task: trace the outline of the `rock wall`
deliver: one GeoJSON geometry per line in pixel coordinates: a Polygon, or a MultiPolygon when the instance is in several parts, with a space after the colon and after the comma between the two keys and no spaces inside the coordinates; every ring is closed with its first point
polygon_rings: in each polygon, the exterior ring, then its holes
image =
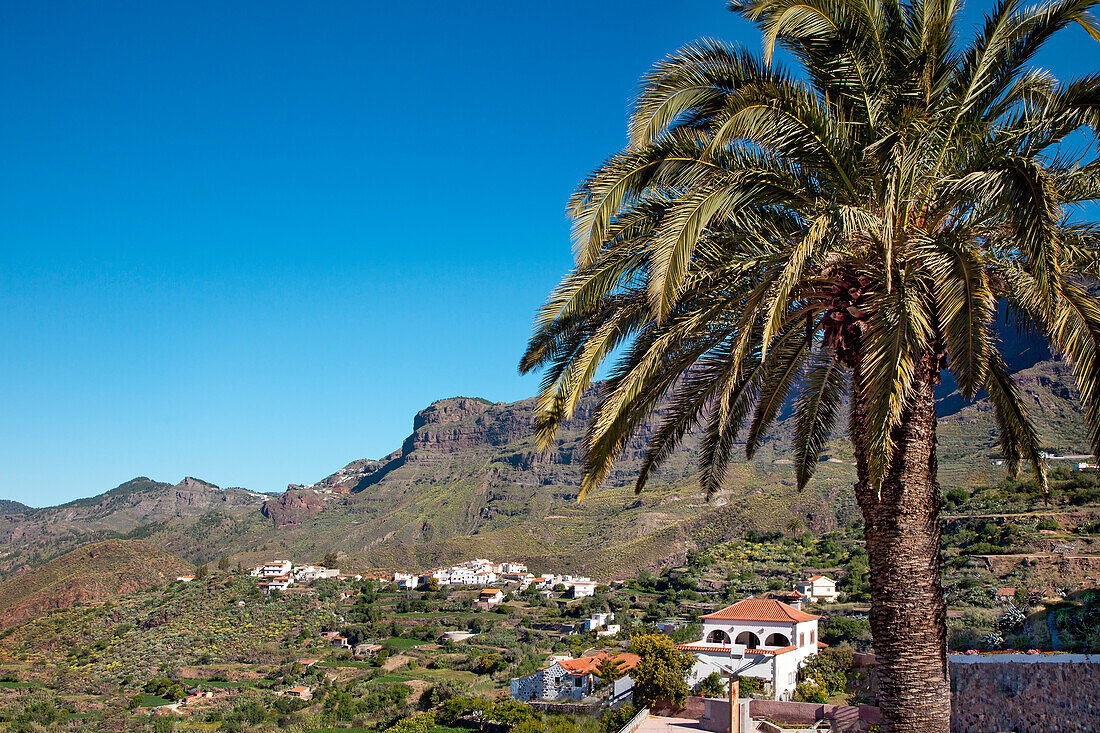
{"type": "Polygon", "coordinates": [[[1100,655],[1041,655],[1005,654],[967,659],[964,655],[952,655],[950,670],[952,690],[952,731],[956,733],[983,733],[995,731],[1015,731],[1019,733],[1082,733],[1100,731],[1100,655]]]}

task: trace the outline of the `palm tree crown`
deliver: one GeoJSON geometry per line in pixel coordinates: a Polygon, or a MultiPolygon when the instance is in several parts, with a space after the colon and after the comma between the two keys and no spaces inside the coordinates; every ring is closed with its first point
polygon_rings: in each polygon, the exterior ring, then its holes
{"type": "Polygon", "coordinates": [[[1043,333],[1073,364],[1096,447],[1100,448],[1100,303],[1083,288],[1081,277],[1098,275],[1098,226],[1069,218],[1074,206],[1100,198],[1100,165],[1067,154],[1066,139],[1082,128],[1100,131],[1100,74],[1065,83],[1027,65],[1053,33],[1075,22],[1100,40],[1090,0],[1070,0],[1024,9],[1011,0],[999,3],[969,47],[957,47],[955,3],[760,0],[731,7],[761,28],[766,48],[762,56],[707,40],[691,44],[651,69],[629,122],[630,144],[589,175],[569,202],[575,226],[576,266],[541,310],[520,370],[546,369],[540,395],[539,438],[547,445],[608,356],[622,349],[590,427],[582,496],[602,483],[633,430],[665,399],[669,410],[652,442],[637,482],[638,490],[690,429],[702,428],[701,482],[708,495],[719,489],[732,446],[744,423],[749,457],[793,390],[797,401],[796,462],[799,485],[808,482],[846,392],[858,395],[868,411],[861,427],[869,482],[882,481],[894,447],[892,434],[913,391],[920,357],[930,350],[968,398],[984,390],[995,406],[1005,454],[1015,466],[1024,457],[1043,478],[1037,435],[997,347],[996,302],[1004,298],[1018,327],[1043,333]],[[799,60],[801,79],[771,60],[776,43],[799,60]]]}

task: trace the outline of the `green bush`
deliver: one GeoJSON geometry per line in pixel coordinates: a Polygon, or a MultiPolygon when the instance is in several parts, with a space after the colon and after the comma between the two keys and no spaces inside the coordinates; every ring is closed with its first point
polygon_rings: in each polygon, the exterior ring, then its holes
{"type": "Polygon", "coordinates": [[[386,729],[386,733],[430,733],[435,727],[436,723],[434,715],[430,712],[414,714],[412,717],[402,719],[392,726],[386,729]]]}

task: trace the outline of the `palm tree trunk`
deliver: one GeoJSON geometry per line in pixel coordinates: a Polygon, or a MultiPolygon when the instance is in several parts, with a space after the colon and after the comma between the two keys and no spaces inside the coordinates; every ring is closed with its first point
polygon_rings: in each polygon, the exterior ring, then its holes
{"type": "MultiPolygon", "coordinates": [[[[939,357],[930,350],[920,360],[913,399],[892,434],[896,449],[879,491],[870,482],[865,446],[860,436],[865,435],[865,410],[857,392],[853,405],[851,434],[857,462],[856,494],[864,519],[872,596],[870,621],[877,664],[879,702],[887,729],[894,733],[948,733],[951,705],[946,650],[946,607],[940,581],[940,533],[936,448],[936,422],[934,390],[938,380],[939,357]]],[[[859,385],[859,368],[856,364],[853,385],[859,385]]]]}

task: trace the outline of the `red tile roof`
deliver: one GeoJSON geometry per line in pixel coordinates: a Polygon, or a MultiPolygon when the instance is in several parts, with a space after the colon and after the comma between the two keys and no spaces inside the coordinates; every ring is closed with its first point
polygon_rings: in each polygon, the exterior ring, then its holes
{"type": "Polygon", "coordinates": [[[819,616],[806,613],[778,600],[770,599],[757,599],[749,598],[715,612],[702,616],[702,619],[766,622],[782,622],[786,623],[816,620],[819,616]]]}
{"type": "MultiPolygon", "coordinates": [[[[601,662],[610,657],[605,652],[594,656],[561,661],[558,663],[572,675],[581,675],[593,672],[601,662]]],[[[623,653],[610,658],[620,662],[620,671],[625,672],[638,664],[641,658],[637,654],[623,653]]]]}
{"type": "Polygon", "coordinates": [[[777,655],[796,650],[797,646],[790,645],[785,647],[773,649],[764,649],[760,648],[754,649],[746,649],[744,654],[763,655],[777,655]]]}
{"type": "Polygon", "coordinates": [[[829,579],[824,576],[820,575],[814,575],[809,578],[810,581],[814,581],[822,579],[829,579]]]}

